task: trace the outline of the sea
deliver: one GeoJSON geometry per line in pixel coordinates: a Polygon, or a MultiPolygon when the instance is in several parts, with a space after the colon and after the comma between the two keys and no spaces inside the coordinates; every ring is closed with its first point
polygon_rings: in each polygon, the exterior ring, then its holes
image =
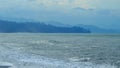
{"type": "Polygon", "coordinates": [[[95,34],[89,33],[91,34],[77,33],[0,33],[0,68],[7,68],[5,67],[1,67],[1,62],[3,66],[8,65],[9,67],[10,68],[120,68],[120,34],[95,34]]]}

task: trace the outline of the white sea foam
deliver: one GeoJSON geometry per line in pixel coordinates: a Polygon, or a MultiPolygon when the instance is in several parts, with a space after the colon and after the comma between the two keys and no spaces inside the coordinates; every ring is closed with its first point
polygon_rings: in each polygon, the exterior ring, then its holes
{"type": "MultiPolygon", "coordinates": [[[[20,63],[20,67],[22,67],[23,68],[31,66],[30,68],[39,68],[39,66],[40,64],[40,68],[115,68],[117,67],[107,64],[93,64],[89,62],[78,62],[72,61],[75,59],[76,61],[76,58],[72,58],[72,60],[68,62],[63,60],[60,60],[49,58],[42,56],[27,55],[22,54],[15,52],[10,53],[10,52],[6,55],[8,56],[7,59],[12,60],[14,60],[11,62],[15,62],[13,63],[18,62],[14,65],[17,66],[19,66],[20,63]],[[37,63],[38,67],[35,67],[35,63],[36,65],[37,63]],[[27,65],[24,65],[25,64],[27,65]]],[[[19,68],[19,67],[15,67],[18,68],[19,68]]]]}
{"type": "Polygon", "coordinates": [[[115,68],[117,67],[107,64],[95,64],[88,62],[74,62],[72,61],[68,62],[61,60],[53,59],[41,56],[37,57],[36,56],[32,56],[28,58],[28,57],[19,58],[18,60],[21,62],[26,63],[30,63],[30,65],[35,64],[41,65],[44,66],[40,68],[45,68],[43,67],[48,68],[115,68]]]}
{"type": "Polygon", "coordinates": [[[43,44],[50,45],[54,45],[54,43],[50,42],[47,40],[41,40],[37,41],[33,41],[30,43],[35,44],[43,44]]]}
{"type": "Polygon", "coordinates": [[[52,67],[53,68],[115,68],[117,67],[107,64],[93,64],[89,62],[67,62],[54,60],[46,59],[23,59],[20,61],[25,62],[30,62],[28,63],[32,62],[30,63],[36,63],[41,65],[45,67],[46,68],[52,67]]]}

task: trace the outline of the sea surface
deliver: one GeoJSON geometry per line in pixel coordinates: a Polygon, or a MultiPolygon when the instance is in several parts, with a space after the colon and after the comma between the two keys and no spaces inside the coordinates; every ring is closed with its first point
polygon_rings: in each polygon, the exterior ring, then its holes
{"type": "Polygon", "coordinates": [[[75,33],[77,34],[71,33],[48,33],[1,33],[0,36],[0,62],[6,65],[11,65],[11,67],[9,68],[120,68],[120,34],[85,34],[75,33]]]}

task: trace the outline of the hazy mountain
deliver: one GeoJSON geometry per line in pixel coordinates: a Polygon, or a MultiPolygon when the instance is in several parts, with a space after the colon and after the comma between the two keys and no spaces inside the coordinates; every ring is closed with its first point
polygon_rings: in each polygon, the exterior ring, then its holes
{"type": "Polygon", "coordinates": [[[86,29],[80,27],[74,26],[70,27],[56,26],[49,24],[42,23],[38,22],[18,22],[12,21],[0,20],[0,32],[8,33],[17,32],[28,32],[32,33],[30,32],[35,33],[90,33],[90,31],[86,29]]]}
{"type": "Polygon", "coordinates": [[[120,33],[120,30],[118,29],[119,30],[115,29],[111,29],[107,28],[109,29],[103,28],[101,28],[97,26],[91,25],[77,24],[79,25],[72,25],[60,23],[60,22],[51,21],[46,23],[51,24],[55,26],[62,27],[69,27],[76,26],[84,28],[89,30],[93,33],[120,33]]]}
{"type": "Polygon", "coordinates": [[[70,27],[74,26],[81,27],[87,29],[91,31],[91,33],[120,33],[120,32],[119,28],[118,30],[116,29],[112,29],[106,28],[108,29],[104,28],[101,28],[97,26],[91,25],[77,24],[79,25],[72,25],[60,23],[60,22],[51,21],[46,23],[51,24],[55,26],[62,27],[70,27]]]}
{"type": "Polygon", "coordinates": [[[95,26],[91,25],[87,25],[79,24],[80,25],[76,25],[87,29],[88,29],[92,32],[90,33],[120,33],[120,30],[112,29],[108,29],[102,28],[95,26]]]}

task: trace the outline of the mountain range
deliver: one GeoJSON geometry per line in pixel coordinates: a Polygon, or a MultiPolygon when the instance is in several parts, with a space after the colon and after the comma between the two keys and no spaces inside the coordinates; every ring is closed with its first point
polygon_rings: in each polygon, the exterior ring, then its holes
{"type": "Polygon", "coordinates": [[[7,33],[20,32],[24,32],[39,33],[120,33],[120,30],[112,29],[106,28],[108,29],[99,27],[98,26],[90,25],[79,24],[75,25],[66,24],[59,22],[54,21],[42,22],[38,22],[30,20],[26,20],[25,18],[25,22],[22,18],[22,20],[5,20],[1,19],[0,22],[0,33],[7,33]]]}
{"type": "Polygon", "coordinates": [[[93,25],[89,25],[79,24],[75,25],[65,24],[58,22],[52,21],[46,22],[48,25],[49,23],[55,26],[67,27],[71,27],[75,26],[80,27],[87,29],[91,31],[91,33],[120,33],[120,30],[118,29],[116,29],[104,28],[93,25]]]}
{"type": "Polygon", "coordinates": [[[18,22],[14,21],[2,20],[0,20],[0,32],[3,33],[10,33],[21,32],[22,34],[22,32],[37,33],[90,33],[90,30],[83,28],[84,27],[74,26],[69,27],[63,26],[57,26],[50,24],[49,24],[42,22],[20,22],[16,21],[18,22]]]}
{"type": "Polygon", "coordinates": [[[119,29],[115,29],[103,28],[96,26],[92,25],[88,25],[78,24],[80,25],[76,25],[83,28],[88,29],[92,32],[90,33],[120,33],[120,30],[119,29]]]}

